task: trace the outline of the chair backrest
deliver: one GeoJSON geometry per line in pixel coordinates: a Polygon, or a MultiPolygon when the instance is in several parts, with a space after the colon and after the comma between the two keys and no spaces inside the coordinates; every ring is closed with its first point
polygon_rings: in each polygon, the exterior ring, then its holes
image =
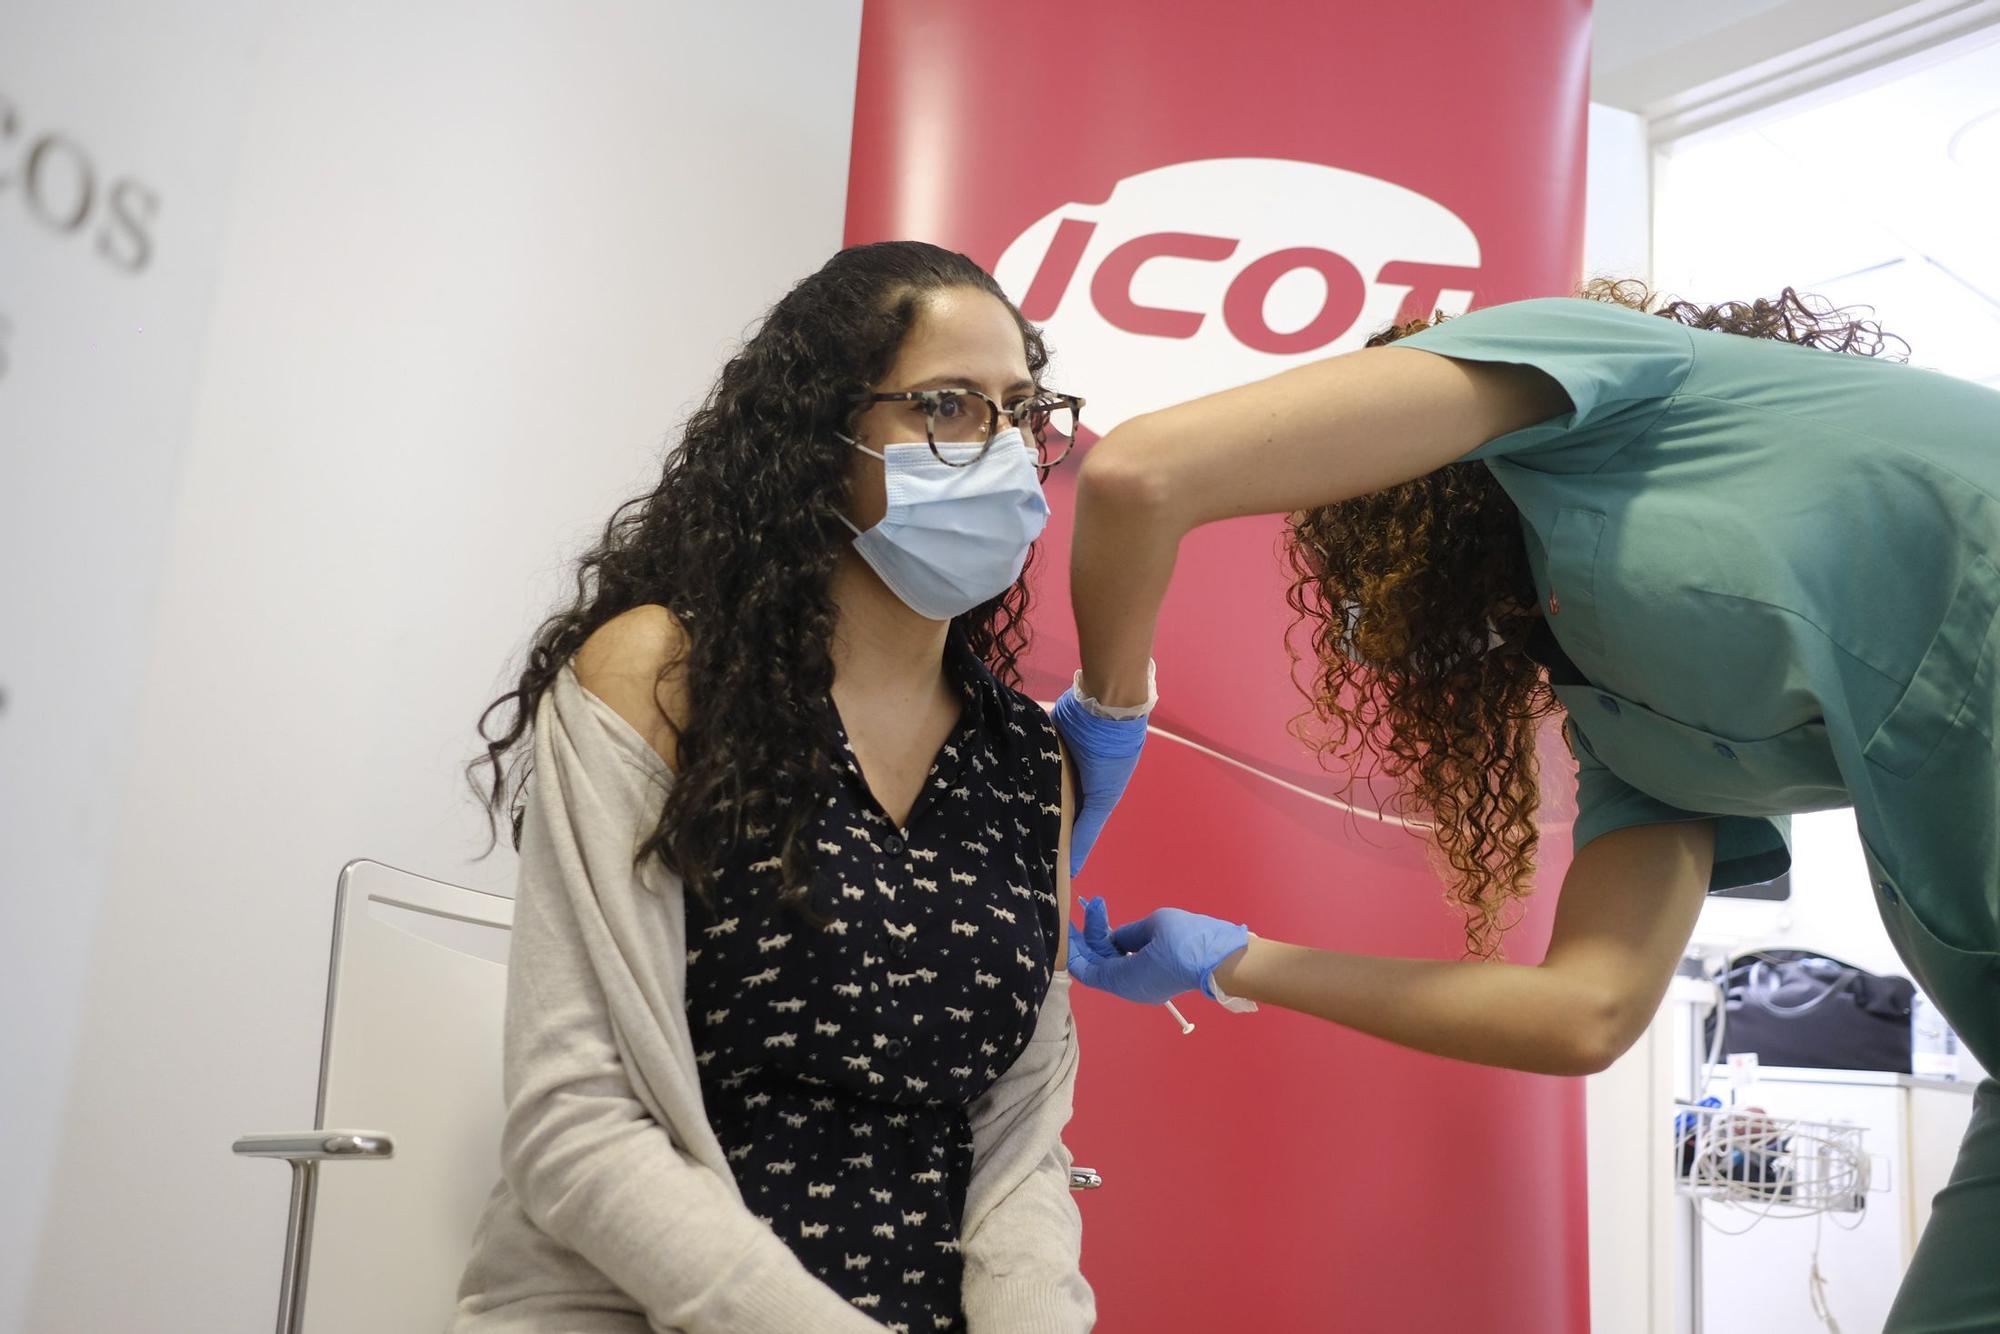
{"type": "Polygon", "coordinates": [[[512,899],[424,878],[374,861],[357,860],[344,867],[339,879],[316,1128],[372,1128],[394,1136],[392,1161],[331,1164],[321,1173],[304,1315],[307,1334],[438,1330],[448,1324],[476,1219],[498,1176],[498,1144],[502,1119],[501,1040],[512,899]]]}

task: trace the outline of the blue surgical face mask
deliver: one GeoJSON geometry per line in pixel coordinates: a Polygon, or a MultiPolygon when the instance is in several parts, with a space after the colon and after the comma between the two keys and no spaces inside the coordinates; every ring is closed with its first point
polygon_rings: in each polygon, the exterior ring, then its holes
{"type": "MultiPolygon", "coordinates": [[[[958,468],[940,460],[926,443],[890,444],[880,454],[850,439],[851,445],[883,461],[887,504],[882,520],[864,532],[842,516],[856,534],[852,545],[889,588],[918,614],[937,620],[950,620],[1002,593],[1019,578],[1031,546],[1044,529],[1050,512],[1037,475],[1034,457],[1017,428],[998,433],[983,458],[958,468]]],[[[942,444],[937,447],[949,457],[973,457],[979,446],[942,444]]]]}

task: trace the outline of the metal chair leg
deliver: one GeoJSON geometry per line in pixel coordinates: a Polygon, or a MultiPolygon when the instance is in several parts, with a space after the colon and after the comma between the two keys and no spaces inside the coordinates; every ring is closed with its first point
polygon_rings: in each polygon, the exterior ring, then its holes
{"type": "Polygon", "coordinates": [[[276,1329],[278,1334],[299,1334],[303,1326],[304,1304],[314,1213],[318,1161],[293,1159],[290,1163],[292,1171],[292,1185],[276,1329]]]}
{"type": "Polygon", "coordinates": [[[276,1330],[278,1334],[298,1334],[302,1329],[309,1257],[312,1237],[318,1166],[321,1162],[357,1159],[384,1161],[393,1158],[393,1138],[383,1132],[359,1130],[316,1130],[312,1131],[246,1135],[238,1139],[232,1149],[237,1156],[281,1159],[289,1163],[293,1174],[276,1330]]]}

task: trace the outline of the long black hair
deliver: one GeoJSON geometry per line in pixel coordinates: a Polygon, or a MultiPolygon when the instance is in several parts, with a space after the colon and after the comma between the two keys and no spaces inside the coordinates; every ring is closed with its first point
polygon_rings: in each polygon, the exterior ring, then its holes
{"type": "MultiPolygon", "coordinates": [[[[490,704],[478,719],[486,753],[466,766],[497,842],[497,815],[505,808],[519,848],[523,789],[533,768],[530,734],[537,706],[564,664],[600,625],[634,607],[655,603],[670,609],[685,631],[685,654],[661,673],[681,672],[692,705],[686,725],[676,728],[677,772],[657,826],[637,850],[640,859],[657,854],[708,905],[723,861],[746,832],[776,833],[782,898],[801,910],[815,857],[805,831],[832,778],[837,737],[829,693],[834,678],[829,643],[837,619],[829,582],[849,532],[840,519],[847,499],[851,434],[860,411],[854,398],[886,374],[930,293],[972,287],[1005,302],[1020,326],[1030,376],[1038,380],[1049,358],[1042,340],[989,274],[965,255],[920,242],[896,241],[846,248],[784,295],[731,360],[665,460],[658,486],[618,507],[598,542],[578,562],[575,598],[537,630],[516,687],[490,704]],[[489,734],[488,718],[512,705],[505,731],[489,734]]],[[[1026,570],[1012,588],[956,619],[953,628],[1001,680],[1018,684],[1017,659],[1027,645],[1026,570]]]]}

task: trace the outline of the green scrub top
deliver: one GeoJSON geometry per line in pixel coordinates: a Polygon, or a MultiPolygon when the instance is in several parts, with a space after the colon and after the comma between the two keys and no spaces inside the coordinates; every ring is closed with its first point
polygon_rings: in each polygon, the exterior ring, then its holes
{"type": "Polygon", "coordinates": [[[1717,817],[1716,889],[1770,879],[1789,867],[1789,814],[1852,804],[1886,924],[1925,988],[1950,1012],[1981,996],[1979,1052],[1995,1070],[2000,1063],[2000,781],[1998,639],[2000,635],[2000,392],[1904,364],[1689,327],[1662,317],[1587,299],[1539,299],[1473,311],[1396,343],[1459,359],[1532,365],[1564,386],[1575,411],[1493,440],[1466,457],[1484,462],[1517,506],[1545,621],[1587,682],[1558,687],[1578,765],[1577,848],[1619,827],[1717,817]]]}

